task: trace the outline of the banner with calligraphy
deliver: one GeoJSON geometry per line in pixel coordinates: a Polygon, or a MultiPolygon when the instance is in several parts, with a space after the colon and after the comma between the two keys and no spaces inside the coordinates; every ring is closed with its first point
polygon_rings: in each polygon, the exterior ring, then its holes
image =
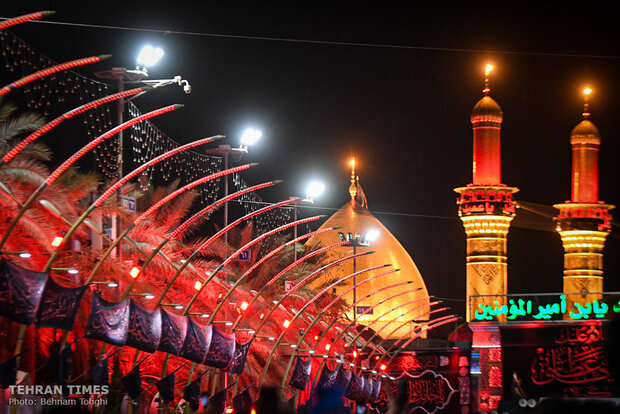
{"type": "Polygon", "coordinates": [[[187,333],[179,355],[180,356],[196,363],[202,363],[205,359],[211,340],[212,327],[200,325],[189,318],[187,326],[187,333]]]}
{"type": "Polygon", "coordinates": [[[210,343],[207,348],[209,350],[203,363],[209,366],[222,369],[227,367],[230,365],[235,353],[236,340],[235,339],[235,334],[228,334],[221,331],[214,326],[212,326],[211,339],[210,343]]]}
{"type": "Polygon", "coordinates": [[[295,366],[289,384],[292,387],[300,390],[304,390],[307,385],[310,376],[312,365],[312,359],[308,357],[305,361],[299,356],[297,356],[295,366]]]}
{"type": "Polygon", "coordinates": [[[384,383],[382,388],[378,382],[376,391],[373,384],[373,406],[380,412],[388,412],[390,398],[399,399],[399,383],[403,382],[401,389],[407,393],[406,399],[411,409],[410,413],[423,414],[445,413],[455,414],[470,410],[470,387],[469,382],[470,374],[469,365],[470,352],[462,349],[451,349],[440,351],[419,349],[415,352],[406,352],[399,355],[395,358],[386,370],[395,380],[384,383]]]}
{"type": "Polygon", "coordinates": [[[152,353],[156,351],[161,337],[161,313],[157,310],[153,311],[149,310],[135,302],[134,300],[130,300],[130,308],[128,334],[126,344],[127,345],[146,352],[152,353]]]}
{"type": "Polygon", "coordinates": [[[170,313],[161,308],[160,307],[161,317],[161,335],[157,350],[170,353],[174,355],[178,355],[184,343],[188,327],[188,317],[170,313]]]}
{"type": "Polygon", "coordinates": [[[245,366],[247,355],[252,343],[251,340],[243,344],[236,343],[234,355],[231,363],[228,368],[229,370],[229,374],[241,374],[245,366]]]}
{"type": "Polygon", "coordinates": [[[334,388],[337,388],[343,390],[343,393],[348,388],[350,380],[351,380],[352,373],[350,370],[346,370],[341,366],[339,369],[333,384],[334,388]]]}
{"type": "Polygon", "coordinates": [[[355,401],[362,400],[364,395],[364,378],[361,376],[357,376],[353,371],[347,388],[345,394],[344,393],[345,398],[355,401]]]}
{"type": "Polygon", "coordinates": [[[108,302],[99,296],[98,293],[94,293],[92,301],[91,312],[86,329],[85,337],[88,338],[100,340],[116,346],[123,346],[126,342],[129,319],[129,300],[127,299],[117,303],[108,302]]]}
{"type": "Polygon", "coordinates": [[[577,321],[611,319],[616,315],[620,315],[620,295],[616,292],[604,292],[593,294],[546,294],[524,295],[473,295],[469,297],[472,321],[504,321],[508,322],[537,321],[570,320],[577,321]]]}
{"type": "Polygon", "coordinates": [[[557,397],[585,397],[589,398],[600,397],[619,397],[613,386],[614,377],[603,350],[604,333],[602,324],[599,320],[586,323],[574,323],[562,325],[531,327],[500,327],[503,358],[504,399],[518,399],[522,394],[524,398],[557,397]]]}
{"type": "Polygon", "coordinates": [[[0,315],[16,322],[28,325],[34,321],[42,294],[44,289],[47,273],[33,271],[23,268],[4,258],[0,258],[0,315]]]}
{"type": "Polygon", "coordinates": [[[81,300],[88,286],[83,286],[71,288],[62,286],[55,282],[52,277],[49,277],[46,282],[44,290],[39,306],[35,324],[40,327],[48,327],[72,331],[74,320],[80,305],[81,300]]]}
{"type": "Polygon", "coordinates": [[[337,365],[333,370],[329,369],[327,363],[324,363],[317,384],[318,389],[328,388],[332,388],[336,379],[337,375],[339,371],[337,365]]]}

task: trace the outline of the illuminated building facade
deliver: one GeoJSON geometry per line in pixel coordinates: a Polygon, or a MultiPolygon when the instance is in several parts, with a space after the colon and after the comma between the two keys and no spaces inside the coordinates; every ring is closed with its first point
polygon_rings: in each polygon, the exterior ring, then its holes
{"type": "Polygon", "coordinates": [[[557,226],[564,248],[564,264],[563,293],[582,293],[603,292],[603,250],[607,235],[611,230],[612,215],[608,212],[615,207],[598,200],[598,154],[601,141],[599,131],[590,120],[589,105],[589,96],[592,90],[587,87],[584,91],[585,101],[583,119],[571,132],[572,162],[571,199],[562,204],[554,205],[560,211],[556,218],[557,226]]]}
{"type": "MultiPolygon", "coordinates": [[[[468,298],[475,295],[494,295],[507,293],[507,236],[511,222],[515,215],[515,206],[513,202],[513,194],[519,190],[501,183],[500,133],[503,116],[500,106],[489,95],[488,76],[492,67],[487,64],[484,94],[483,98],[478,101],[472,110],[471,119],[473,131],[473,182],[464,187],[454,189],[459,195],[457,202],[459,215],[463,223],[467,238],[466,291],[468,298]]],[[[467,322],[471,320],[472,311],[468,300],[466,312],[467,322]]]]}
{"type": "MultiPolygon", "coordinates": [[[[354,250],[358,253],[373,251],[373,253],[353,260],[349,260],[323,273],[313,284],[318,285],[323,284],[328,280],[337,280],[360,270],[386,264],[390,265],[390,269],[400,269],[388,276],[374,278],[376,274],[384,273],[387,269],[369,271],[359,275],[356,280],[358,287],[343,297],[352,310],[347,315],[352,321],[356,315],[358,324],[368,326],[384,338],[410,338],[416,327],[429,319],[430,301],[424,280],[412,258],[396,238],[368,209],[367,201],[355,172],[355,164],[352,159],[351,168],[350,201],[324,222],[321,228],[334,227],[341,228],[336,232],[328,232],[312,236],[306,244],[308,251],[331,245],[342,240],[351,240],[352,244],[332,248],[326,252],[321,260],[322,265],[352,254],[354,250]],[[369,232],[374,232],[377,236],[377,240],[368,243],[364,242],[369,232]],[[400,282],[408,282],[410,287],[388,287],[400,282]]],[[[351,283],[334,288],[337,296],[352,287],[351,283]]]]}
{"type": "MultiPolygon", "coordinates": [[[[513,196],[519,189],[515,187],[509,187],[501,182],[501,162],[500,139],[503,114],[500,106],[489,95],[489,74],[492,69],[492,65],[486,65],[484,95],[473,107],[470,119],[473,131],[473,177],[471,185],[454,189],[460,195],[457,199],[458,213],[463,223],[467,238],[466,265],[466,319],[470,323],[477,304],[501,306],[505,300],[501,298],[479,298],[472,304],[472,296],[483,295],[507,295],[507,235],[516,211],[513,196]]],[[[472,333],[472,388],[475,397],[472,402],[475,411],[487,411],[495,408],[502,397],[501,375],[502,369],[500,338],[497,326],[484,326],[470,325],[472,333]]]]}

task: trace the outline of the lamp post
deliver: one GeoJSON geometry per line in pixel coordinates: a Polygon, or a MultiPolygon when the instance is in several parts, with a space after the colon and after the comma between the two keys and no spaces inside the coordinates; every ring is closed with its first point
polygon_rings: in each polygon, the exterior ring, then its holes
{"type": "MultiPolygon", "coordinates": [[[[113,80],[117,81],[118,93],[123,92],[126,84],[134,84],[138,83],[157,87],[164,86],[175,83],[183,87],[185,93],[191,93],[191,86],[187,80],[183,80],[181,76],[177,75],[170,79],[164,79],[158,80],[146,79],[148,76],[148,68],[153,66],[164,56],[164,51],[160,48],[155,48],[149,45],[145,45],[138,55],[136,61],[137,65],[135,69],[128,69],[124,67],[115,67],[110,70],[97,72],[94,75],[100,79],[113,80]]],[[[123,176],[123,132],[118,132],[117,177],[119,181],[123,176]]],[[[127,99],[120,98],[117,103],[117,125],[123,124],[124,104],[137,96],[127,99]]],[[[121,217],[115,217],[112,221],[112,225],[110,237],[113,241],[120,232],[122,227],[121,217]]],[[[121,200],[122,194],[120,187],[117,193],[118,200],[121,200]]],[[[122,251],[118,248],[118,257],[122,251]]]]}
{"type": "MultiPolygon", "coordinates": [[[[353,299],[352,303],[357,303],[357,295],[356,288],[357,284],[356,275],[356,260],[355,256],[357,252],[357,247],[369,247],[373,241],[375,241],[379,235],[379,231],[375,229],[371,229],[365,232],[363,237],[358,233],[356,234],[339,232],[340,239],[343,241],[348,241],[353,248],[353,254],[354,258],[353,263],[353,283],[354,287],[353,292],[353,299]]],[[[354,325],[357,330],[357,304],[353,310],[353,315],[354,325]]]]}
{"type": "MultiPolygon", "coordinates": [[[[317,181],[313,181],[306,187],[306,195],[304,199],[300,200],[300,203],[304,203],[313,204],[315,198],[322,194],[325,189],[325,185],[322,183],[317,181]]],[[[298,203],[294,203],[294,221],[298,220],[298,203]]],[[[298,235],[298,227],[296,224],[294,227],[294,234],[293,239],[297,239],[298,235]]],[[[295,243],[294,248],[294,257],[293,262],[297,261],[297,248],[295,243]]]]}
{"type": "MultiPolygon", "coordinates": [[[[224,169],[228,169],[229,159],[229,154],[241,154],[248,153],[249,146],[254,145],[263,134],[260,130],[253,128],[247,128],[241,137],[240,146],[236,148],[234,148],[229,145],[220,145],[218,148],[205,151],[208,154],[223,156],[224,165],[224,169]]],[[[228,226],[228,203],[224,203],[224,227],[228,226]]],[[[224,197],[228,196],[229,189],[228,184],[228,177],[225,177],[224,182],[224,197]]],[[[228,241],[228,234],[224,233],[224,239],[227,244],[228,241]]]]}

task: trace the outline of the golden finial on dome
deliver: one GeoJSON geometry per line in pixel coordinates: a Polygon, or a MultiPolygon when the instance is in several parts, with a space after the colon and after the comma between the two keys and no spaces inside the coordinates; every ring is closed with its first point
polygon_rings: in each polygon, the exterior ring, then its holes
{"type": "Polygon", "coordinates": [[[489,75],[490,73],[493,69],[493,65],[489,63],[487,63],[485,67],[485,72],[484,89],[481,91],[486,95],[490,92],[489,81],[489,75]]]}
{"type": "Polygon", "coordinates": [[[356,163],[355,158],[351,158],[349,162],[349,166],[351,167],[351,183],[349,188],[349,192],[352,200],[354,200],[357,194],[357,187],[356,182],[355,169],[356,163]]]}
{"type": "Polygon", "coordinates": [[[591,93],[592,95],[592,90],[591,88],[586,86],[583,90],[584,100],[584,111],[582,114],[584,118],[584,119],[588,119],[590,117],[589,106],[589,100],[591,93]]]}

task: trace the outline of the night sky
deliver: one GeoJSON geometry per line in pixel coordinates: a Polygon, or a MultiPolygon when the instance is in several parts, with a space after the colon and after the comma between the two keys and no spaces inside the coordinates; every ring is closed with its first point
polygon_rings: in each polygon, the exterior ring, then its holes
{"type": "MultiPolygon", "coordinates": [[[[221,132],[233,146],[247,125],[263,129],[263,139],[243,160],[262,164],[244,176],[250,185],[277,178],[286,182],[262,195],[268,202],[302,194],[310,178],[323,179],[328,190],[315,204],[320,207],[339,208],[348,200],[348,158],[357,157],[358,173],[372,211],[401,242],[416,262],[432,295],[463,300],[465,295],[465,235],[457,215],[453,188],[471,183],[472,135],[469,113],[482,94],[484,63],[492,61],[491,95],[505,111],[502,135],[502,182],[521,189],[515,199],[547,206],[570,198],[571,151],[568,134],[581,119],[582,105],[581,88],[587,83],[593,87],[591,118],[601,131],[600,176],[600,200],[620,205],[618,158],[620,154],[620,57],[618,13],[601,3],[588,2],[572,8],[565,2],[436,2],[330,2],[250,3],[205,1],[199,6],[176,1],[167,3],[49,1],[0,6],[0,16],[9,17],[44,9],[58,12],[49,21],[170,31],[170,33],[31,23],[11,30],[42,53],[59,62],[95,54],[112,53],[110,61],[78,70],[84,76],[115,66],[132,66],[139,47],[148,42],[165,49],[166,55],[150,72],[153,79],[179,74],[190,81],[194,91],[190,96],[173,86],[138,99],[135,104],[144,111],[173,103],[184,103],[186,108],[153,121],[157,126],[180,143],[221,132]],[[255,37],[312,41],[260,40],[255,37]],[[234,37],[218,37],[199,34],[229,35],[234,37]]],[[[519,213],[509,235],[509,292],[561,292],[563,261],[562,246],[551,219],[519,213]]],[[[620,291],[620,231],[616,225],[605,249],[605,291],[620,291]]],[[[57,163],[77,148],[77,139],[47,143],[54,149],[57,163]]],[[[0,71],[3,84],[15,79],[5,71],[0,71]]],[[[464,303],[449,302],[462,315],[464,303]]]]}

